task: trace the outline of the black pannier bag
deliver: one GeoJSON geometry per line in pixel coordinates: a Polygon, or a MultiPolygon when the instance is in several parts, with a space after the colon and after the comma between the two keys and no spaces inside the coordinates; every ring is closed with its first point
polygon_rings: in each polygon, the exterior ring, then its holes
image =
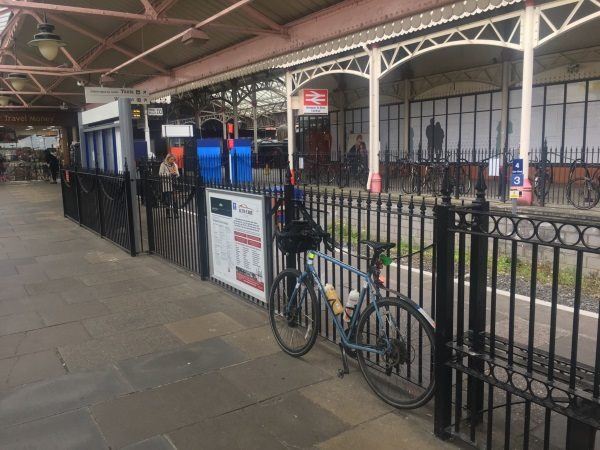
{"type": "Polygon", "coordinates": [[[294,220],[284,226],[281,231],[276,231],[276,235],[277,245],[280,250],[285,253],[301,253],[310,250],[318,250],[323,238],[327,236],[320,227],[312,221],[302,220],[294,220]]]}

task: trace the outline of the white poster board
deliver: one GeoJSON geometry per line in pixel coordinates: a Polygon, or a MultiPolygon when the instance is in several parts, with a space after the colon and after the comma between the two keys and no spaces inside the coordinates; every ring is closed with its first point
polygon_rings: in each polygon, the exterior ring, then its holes
{"type": "Polygon", "coordinates": [[[267,284],[266,257],[266,236],[264,210],[264,197],[260,195],[211,189],[207,189],[207,200],[209,243],[210,272],[212,277],[254,297],[266,303],[267,284]]]}
{"type": "Polygon", "coordinates": [[[173,137],[193,137],[194,133],[193,126],[191,125],[162,125],[162,138],[173,137]]]}

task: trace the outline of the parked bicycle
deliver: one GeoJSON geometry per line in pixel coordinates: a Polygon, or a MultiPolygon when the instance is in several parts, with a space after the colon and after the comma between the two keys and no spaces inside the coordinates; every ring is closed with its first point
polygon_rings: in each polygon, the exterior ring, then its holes
{"type": "Polygon", "coordinates": [[[292,253],[307,252],[304,271],[288,268],[279,273],[273,282],[269,299],[269,320],[276,340],[283,351],[292,356],[299,357],[307,353],[314,345],[320,328],[322,308],[326,310],[339,334],[343,368],[339,373],[341,377],[350,372],[346,355],[355,355],[362,373],[370,387],[381,399],[397,408],[417,408],[431,399],[434,389],[433,359],[434,355],[434,323],[425,311],[408,298],[398,293],[391,297],[384,297],[382,291],[386,289],[379,277],[383,267],[391,263],[391,258],[384,253],[395,247],[395,243],[384,243],[372,241],[361,241],[372,252],[366,273],[318,250],[318,246],[324,239],[327,247],[332,248],[331,238],[312,219],[302,204],[298,204],[303,219],[293,221],[277,234],[278,245],[281,250],[292,253]],[[320,261],[326,261],[342,268],[361,278],[363,283],[355,305],[347,303],[344,308],[330,286],[324,284],[320,277],[318,266],[320,261]],[[347,314],[345,326],[342,318],[343,314],[347,314]]]}
{"type": "Polygon", "coordinates": [[[576,208],[581,210],[590,209],[596,206],[600,200],[599,169],[592,172],[587,163],[580,159],[575,159],[570,165],[568,181],[566,189],[567,202],[576,208]]]}

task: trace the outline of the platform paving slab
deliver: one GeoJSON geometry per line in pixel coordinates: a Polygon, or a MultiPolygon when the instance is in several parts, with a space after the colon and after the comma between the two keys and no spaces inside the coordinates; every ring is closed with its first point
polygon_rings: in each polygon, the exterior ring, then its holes
{"type": "Polygon", "coordinates": [[[223,312],[215,312],[190,319],[186,319],[165,325],[167,329],[182,341],[186,343],[196,342],[220,336],[245,329],[246,326],[234,320],[223,312]]]}
{"type": "Polygon", "coordinates": [[[52,349],[35,353],[31,353],[0,361],[1,362],[9,361],[11,364],[10,370],[0,382],[0,391],[4,391],[8,388],[46,379],[65,374],[66,370],[56,350],[52,349]]]}
{"type": "Polygon", "coordinates": [[[198,376],[154,389],[138,392],[99,404],[92,407],[92,414],[101,429],[109,444],[118,448],[126,445],[200,421],[206,418],[218,416],[227,412],[253,403],[249,396],[218,373],[215,372],[198,376]]]}
{"type": "Polygon", "coordinates": [[[131,386],[114,367],[108,367],[101,370],[68,374],[29,384],[4,393],[0,397],[0,428],[29,421],[64,412],[81,408],[97,402],[133,391],[131,386]]]}
{"type": "Polygon", "coordinates": [[[39,420],[18,425],[0,430],[0,447],[4,450],[30,450],[34,449],[55,450],[75,449],[80,450],[107,450],[108,446],[96,424],[85,409],[52,416],[39,420]]]}
{"type": "Polygon", "coordinates": [[[130,331],[106,337],[59,347],[59,352],[71,371],[91,369],[101,367],[121,360],[178,347],[181,345],[181,341],[162,326],[157,326],[138,330],[130,331]]]}
{"type": "Polygon", "coordinates": [[[129,445],[123,448],[123,450],[177,450],[169,440],[163,436],[154,436],[154,437],[129,445]]]}
{"type": "Polygon", "coordinates": [[[179,381],[193,376],[240,363],[248,360],[248,356],[242,351],[219,338],[211,339],[187,345],[171,350],[130,359],[117,363],[120,371],[136,390],[142,390],[179,381]]]}

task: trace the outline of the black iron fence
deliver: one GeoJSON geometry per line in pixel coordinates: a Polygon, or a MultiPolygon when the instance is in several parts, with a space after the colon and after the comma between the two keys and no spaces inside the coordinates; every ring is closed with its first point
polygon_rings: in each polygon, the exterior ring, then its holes
{"type": "Polygon", "coordinates": [[[600,223],[491,211],[485,197],[485,178],[481,172],[475,188],[477,197],[471,207],[457,206],[450,203],[450,188],[446,186],[443,201],[435,208],[437,264],[436,345],[436,367],[435,432],[440,437],[459,436],[479,448],[594,448],[595,431],[600,425],[600,356],[598,315],[589,311],[597,311],[597,272],[587,270],[584,261],[598,258],[600,251],[600,223]]]}
{"type": "Polygon", "coordinates": [[[111,241],[135,255],[134,224],[134,217],[131,196],[131,179],[128,169],[121,173],[112,173],[97,171],[87,171],[79,169],[61,169],[61,180],[64,214],[81,225],[97,233],[102,237],[111,241]]]}
{"type": "MultiPolygon", "coordinates": [[[[365,269],[370,250],[360,242],[367,239],[397,243],[388,253],[393,262],[382,276],[387,289],[407,295],[426,310],[436,321],[436,359],[435,434],[444,439],[452,435],[480,448],[593,448],[596,428],[600,427],[600,348],[599,291],[600,222],[568,220],[559,217],[512,214],[491,210],[486,197],[486,167],[479,164],[472,188],[476,199],[470,204],[452,202],[453,166],[445,164],[440,172],[440,202],[426,202],[423,197],[368,193],[314,186],[295,188],[289,184],[210,183],[197,176],[160,177],[149,171],[141,171],[138,188],[142,221],[146,224],[149,251],[240,294],[233,284],[213,276],[209,242],[219,238],[208,227],[207,188],[235,195],[255,194],[266,206],[263,218],[268,237],[264,243],[267,282],[285,267],[302,267],[304,255],[285,255],[274,246],[273,233],[298,213],[295,204],[300,201],[315,221],[336,241],[333,250],[320,249],[352,266],[365,269]]],[[[65,214],[106,236],[107,208],[115,208],[122,184],[127,186],[128,174],[115,175],[62,171],[65,214]]],[[[334,285],[343,301],[359,284],[359,278],[328,262],[319,260],[317,266],[321,279],[334,285]]],[[[318,329],[325,339],[339,341],[330,319],[325,312],[318,329]]],[[[264,308],[265,303],[247,293],[242,295],[264,308]]]]}

